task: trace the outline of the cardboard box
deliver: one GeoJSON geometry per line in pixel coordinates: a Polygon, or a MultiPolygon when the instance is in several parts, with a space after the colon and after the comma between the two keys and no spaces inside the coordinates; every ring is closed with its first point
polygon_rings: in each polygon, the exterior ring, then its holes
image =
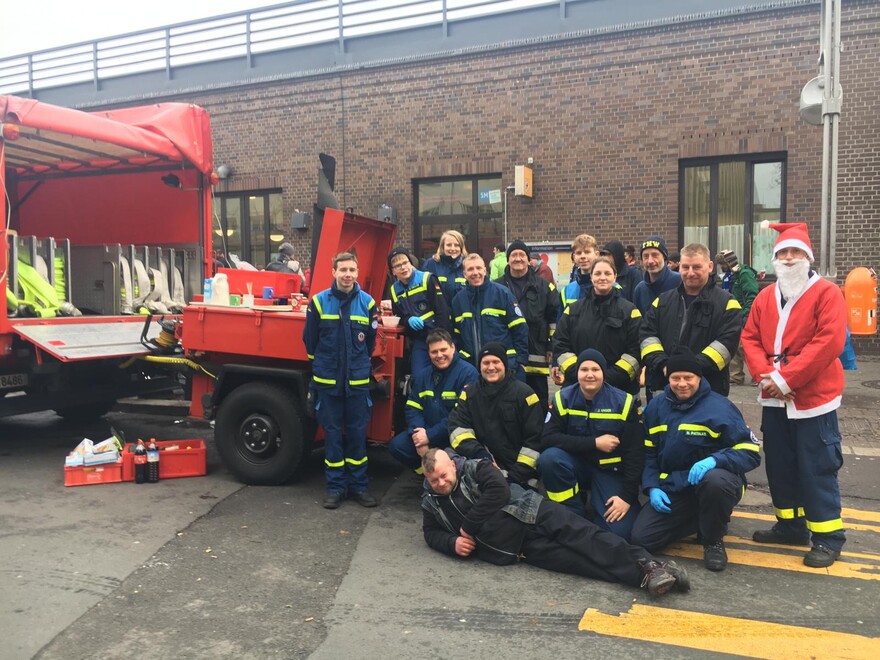
{"type": "Polygon", "coordinates": [[[121,460],[117,462],[99,465],[76,467],[64,467],[65,486],[77,486],[110,483],[117,483],[123,481],[123,463],[121,460]]]}
{"type": "MultiPolygon", "coordinates": [[[[206,474],[206,445],[204,439],[190,439],[186,440],[156,441],[160,451],[160,479],[202,476],[206,474]]],[[[122,475],[122,481],[134,481],[135,477],[134,466],[134,455],[133,450],[137,443],[126,443],[123,454],[122,461],[123,466],[122,475]]],[[[145,441],[145,445],[150,444],[145,441]]]]}

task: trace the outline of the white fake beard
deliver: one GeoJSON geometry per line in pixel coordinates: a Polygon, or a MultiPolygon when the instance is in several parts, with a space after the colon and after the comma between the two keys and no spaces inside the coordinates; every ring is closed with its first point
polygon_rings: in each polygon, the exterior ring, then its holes
{"type": "Polygon", "coordinates": [[[773,259],[772,264],[777,277],[777,285],[783,297],[787,301],[791,303],[795,302],[807,289],[809,282],[809,275],[810,263],[807,258],[784,261],[777,259],[773,259]],[[794,263],[794,266],[787,266],[786,263],[794,263]]]}

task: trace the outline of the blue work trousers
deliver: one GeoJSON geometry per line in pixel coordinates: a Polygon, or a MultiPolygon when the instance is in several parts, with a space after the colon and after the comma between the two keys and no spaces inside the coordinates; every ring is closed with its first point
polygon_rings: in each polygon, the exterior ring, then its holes
{"type": "Polygon", "coordinates": [[[367,390],[355,392],[347,396],[337,396],[324,391],[317,389],[316,413],[319,424],[324,428],[325,460],[325,471],[327,491],[333,493],[358,493],[366,491],[368,486],[367,469],[366,438],[371,411],[371,402],[367,390]]]}
{"type": "Polygon", "coordinates": [[[811,531],[813,545],[820,543],[833,550],[840,551],[845,543],[845,535],[842,522],[838,472],[843,463],[840,436],[836,411],[805,419],[788,419],[785,409],[764,407],[761,428],[771,497],[779,525],[795,533],[801,532],[805,527],[811,531]]]}
{"type": "Polygon", "coordinates": [[[557,447],[552,447],[542,451],[537,468],[548,498],[565,506],[582,517],[586,516],[585,500],[588,493],[591,497],[592,507],[596,514],[593,522],[601,528],[611,532],[628,541],[640,508],[638,501],[634,502],[622,520],[612,523],[607,522],[604,517],[607,510],[606,501],[613,496],[619,496],[623,485],[623,475],[619,472],[599,468],[594,462],[583,457],[574,455],[557,447]]]}

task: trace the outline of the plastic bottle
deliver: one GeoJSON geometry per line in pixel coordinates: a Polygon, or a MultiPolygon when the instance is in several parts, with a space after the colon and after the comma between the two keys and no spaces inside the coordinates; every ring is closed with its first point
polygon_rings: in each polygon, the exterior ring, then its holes
{"type": "Polygon", "coordinates": [[[145,483],[147,474],[147,450],[144,444],[143,440],[139,439],[133,451],[134,455],[135,483],[140,484],[145,483]]]}
{"type": "Polygon", "coordinates": [[[229,286],[227,276],[223,273],[218,273],[213,279],[212,284],[211,303],[215,305],[229,305],[229,286]]]}
{"type": "Polygon", "coordinates": [[[154,483],[158,482],[160,477],[159,468],[159,464],[160,460],[158,447],[156,443],[155,438],[151,438],[146,452],[147,460],[147,483],[154,483]]]}
{"type": "Polygon", "coordinates": [[[212,293],[212,278],[205,278],[204,282],[203,295],[203,302],[207,303],[211,303],[212,293]]]}

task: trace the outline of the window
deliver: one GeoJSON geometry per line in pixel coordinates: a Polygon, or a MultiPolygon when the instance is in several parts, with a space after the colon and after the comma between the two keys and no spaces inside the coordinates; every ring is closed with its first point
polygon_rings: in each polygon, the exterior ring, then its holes
{"type": "Polygon", "coordinates": [[[435,254],[440,236],[445,230],[456,229],[465,236],[468,251],[481,253],[484,257],[492,257],[492,246],[503,241],[503,192],[500,174],[473,177],[424,180],[414,181],[414,206],[416,211],[415,252],[421,260],[435,254]]]}
{"type": "Polygon", "coordinates": [[[713,256],[723,249],[734,250],[742,262],[757,270],[771,272],[772,250],[777,233],[773,230],[760,228],[761,221],[785,222],[785,184],[786,162],[784,154],[762,154],[752,156],[686,160],[680,162],[680,242],[682,246],[695,242],[706,244],[713,256]]]}
{"type": "Polygon", "coordinates": [[[277,254],[278,249],[283,242],[289,238],[288,229],[285,225],[280,191],[256,191],[215,196],[213,201],[214,229],[214,248],[223,251],[223,240],[227,253],[234,254],[258,268],[264,268],[277,254]]]}

